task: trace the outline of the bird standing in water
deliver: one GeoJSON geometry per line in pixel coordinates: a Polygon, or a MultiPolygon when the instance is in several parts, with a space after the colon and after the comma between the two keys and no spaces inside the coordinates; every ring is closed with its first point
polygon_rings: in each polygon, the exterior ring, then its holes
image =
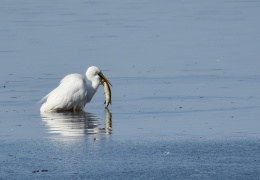
{"type": "Polygon", "coordinates": [[[87,69],[86,74],[87,79],[92,83],[87,85],[86,81],[83,75],[77,74],[70,74],[64,77],[61,81],[58,87],[53,90],[40,101],[47,101],[41,106],[40,110],[41,112],[64,111],[81,111],[85,107],[86,103],[90,102],[92,98],[96,92],[100,84],[101,80],[102,80],[108,83],[112,86],[111,84],[103,74],[99,68],[95,66],[92,66],[87,69]]]}

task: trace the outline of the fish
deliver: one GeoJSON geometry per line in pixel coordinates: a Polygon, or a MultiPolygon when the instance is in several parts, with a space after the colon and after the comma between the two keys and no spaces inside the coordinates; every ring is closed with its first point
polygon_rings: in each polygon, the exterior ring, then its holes
{"type": "Polygon", "coordinates": [[[106,95],[106,99],[104,103],[105,104],[105,108],[108,108],[108,105],[111,104],[112,104],[111,99],[111,92],[109,84],[107,82],[103,80],[101,80],[101,82],[104,87],[105,95],[106,95]]]}

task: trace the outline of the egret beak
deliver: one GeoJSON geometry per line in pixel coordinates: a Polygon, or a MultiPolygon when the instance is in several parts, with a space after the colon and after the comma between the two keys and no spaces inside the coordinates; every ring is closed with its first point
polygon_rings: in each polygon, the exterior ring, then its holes
{"type": "MultiPolygon", "coordinates": [[[[97,74],[100,76],[101,80],[102,79],[108,83],[112,86],[112,85],[103,74],[101,71],[100,73],[97,74]]],[[[103,83],[102,82],[102,84],[103,84],[103,83]]]]}

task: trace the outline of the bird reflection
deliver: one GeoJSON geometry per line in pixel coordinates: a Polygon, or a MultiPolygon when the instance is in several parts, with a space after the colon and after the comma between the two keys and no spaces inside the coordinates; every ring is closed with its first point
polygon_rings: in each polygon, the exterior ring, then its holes
{"type": "Polygon", "coordinates": [[[92,135],[111,134],[112,132],[112,116],[111,112],[107,109],[106,110],[106,118],[105,127],[102,128],[98,118],[94,115],[94,114],[82,111],[83,112],[62,112],[56,113],[58,112],[41,113],[41,117],[43,122],[45,123],[48,128],[49,133],[54,133],[59,134],[63,136],[79,136],[92,135]]]}

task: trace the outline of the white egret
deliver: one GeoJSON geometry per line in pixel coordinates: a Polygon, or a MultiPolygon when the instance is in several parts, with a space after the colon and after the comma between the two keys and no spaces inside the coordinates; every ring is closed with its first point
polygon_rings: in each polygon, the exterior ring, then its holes
{"type": "Polygon", "coordinates": [[[92,98],[96,92],[100,84],[101,80],[103,80],[110,84],[112,86],[111,84],[103,74],[99,68],[95,66],[92,66],[87,69],[86,74],[87,79],[92,82],[91,83],[87,85],[86,81],[83,75],[77,74],[70,74],[64,77],[61,81],[58,87],[53,90],[42,99],[41,101],[47,101],[41,106],[40,110],[41,112],[62,111],[81,111],[85,107],[86,103],[90,102],[92,98]]]}

